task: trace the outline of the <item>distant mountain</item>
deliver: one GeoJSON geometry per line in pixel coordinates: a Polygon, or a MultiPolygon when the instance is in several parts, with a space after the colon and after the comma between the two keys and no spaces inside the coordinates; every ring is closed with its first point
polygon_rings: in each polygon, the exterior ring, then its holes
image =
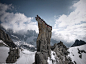
{"type": "MultiPolygon", "coordinates": [[[[27,32],[23,33],[20,31],[21,32],[16,32],[14,33],[12,29],[7,29],[7,30],[2,26],[0,24],[0,29],[1,29],[6,32],[15,44],[19,46],[24,44],[25,43],[33,45],[36,47],[36,42],[38,35],[35,30],[27,30],[27,32]]],[[[55,45],[53,44],[60,42],[58,41],[57,41],[51,38],[51,45],[55,45]]]]}
{"type": "Polygon", "coordinates": [[[74,44],[70,47],[78,46],[86,44],[86,42],[85,42],[81,40],[77,40],[79,39],[75,40],[74,44]]]}

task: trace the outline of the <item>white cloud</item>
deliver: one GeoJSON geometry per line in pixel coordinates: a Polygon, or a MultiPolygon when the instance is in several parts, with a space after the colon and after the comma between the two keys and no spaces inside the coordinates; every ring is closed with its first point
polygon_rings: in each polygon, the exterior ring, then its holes
{"type": "Polygon", "coordinates": [[[76,9],[68,15],[62,14],[64,15],[62,15],[57,19],[56,20],[53,31],[54,35],[52,35],[52,38],[54,38],[58,40],[58,38],[61,40],[63,40],[67,42],[67,43],[74,42],[76,38],[77,39],[81,39],[85,41],[86,41],[85,37],[86,39],[86,0],[82,0],[78,1],[79,2],[72,4],[74,5],[70,7],[76,9]],[[59,35],[60,33],[60,37],[59,35]]]}
{"type": "Polygon", "coordinates": [[[6,29],[10,28],[13,29],[14,32],[17,32],[21,30],[23,31],[32,30],[36,30],[34,31],[38,32],[38,29],[37,22],[32,22],[33,18],[34,17],[28,17],[26,16],[22,13],[13,13],[5,12],[9,9],[12,9],[14,7],[10,4],[11,5],[1,4],[0,2],[0,17],[1,15],[0,20],[2,23],[0,24],[6,28],[6,29]]]}

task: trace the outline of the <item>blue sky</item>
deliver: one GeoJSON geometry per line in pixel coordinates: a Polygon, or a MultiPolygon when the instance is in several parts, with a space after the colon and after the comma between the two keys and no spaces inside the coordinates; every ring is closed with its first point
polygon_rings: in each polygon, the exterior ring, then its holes
{"type": "Polygon", "coordinates": [[[23,1],[19,0],[0,0],[0,21],[2,26],[5,26],[3,27],[7,29],[9,28],[13,29],[14,32],[22,31],[26,32],[24,31],[31,30],[35,30],[38,34],[38,25],[36,20],[35,19],[36,15],[38,15],[43,19],[49,24],[53,27],[52,34],[52,38],[57,39],[55,40],[60,40],[65,42],[70,43],[75,41],[75,39],[81,39],[85,41],[86,41],[86,12],[85,14],[86,10],[86,0],[21,0],[23,1]]]}
{"type": "Polygon", "coordinates": [[[18,13],[16,12],[20,13],[24,13],[25,16],[29,17],[33,17],[34,20],[32,21],[35,21],[35,17],[37,14],[42,17],[42,18],[46,20],[47,23],[53,26],[54,26],[55,20],[54,21],[54,16],[58,16],[64,14],[68,15],[71,11],[72,11],[74,10],[70,9],[70,5],[71,7],[75,1],[76,2],[79,0],[74,1],[76,0],[53,0],[55,1],[51,0],[46,0],[48,1],[44,0],[33,0],[35,1],[31,0],[21,0],[23,1],[19,0],[14,0],[16,1],[12,0],[1,0],[1,3],[4,3],[10,5],[8,4],[12,4],[13,7],[14,5],[14,9],[12,10],[7,11],[9,12],[18,13]]]}

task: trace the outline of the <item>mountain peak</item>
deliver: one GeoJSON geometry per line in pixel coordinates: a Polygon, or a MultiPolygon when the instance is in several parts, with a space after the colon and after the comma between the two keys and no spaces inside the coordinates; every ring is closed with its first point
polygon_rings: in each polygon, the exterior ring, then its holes
{"type": "Polygon", "coordinates": [[[86,44],[86,42],[85,42],[82,40],[80,40],[76,39],[74,43],[71,47],[78,46],[86,44]]]}

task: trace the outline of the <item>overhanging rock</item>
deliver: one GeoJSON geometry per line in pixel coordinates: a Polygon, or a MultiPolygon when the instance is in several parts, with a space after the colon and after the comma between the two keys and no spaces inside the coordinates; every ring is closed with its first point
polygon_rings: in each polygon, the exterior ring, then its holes
{"type": "Polygon", "coordinates": [[[35,56],[35,63],[37,64],[41,64],[42,63],[43,64],[47,64],[47,58],[50,57],[51,52],[50,47],[50,41],[52,33],[52,26],[49,25],[37,15],[37,17],[35,17],[38,23],[39,32],[38,37],[36,42],[37,46],[37,52],[35,56]],[[41,59],[42,57],[42,61],[41,59]],[[39,59],[39,60],[38,61],[38,59],[39,59]]]}

